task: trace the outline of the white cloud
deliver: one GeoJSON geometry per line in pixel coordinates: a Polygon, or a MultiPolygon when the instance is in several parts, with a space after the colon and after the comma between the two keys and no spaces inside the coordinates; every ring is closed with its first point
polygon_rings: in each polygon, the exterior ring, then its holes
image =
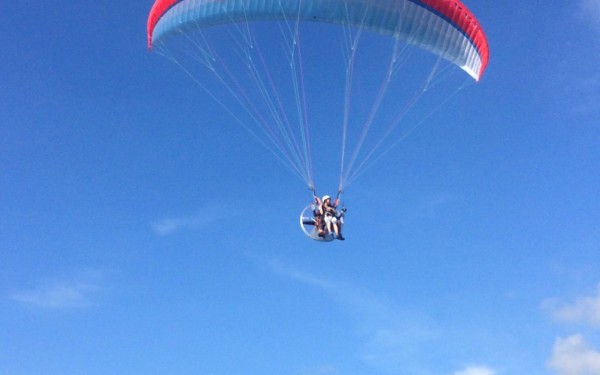
{"type": "Polygon", "coordinates": [[[325,279],[284,265],[280,262],[274,261],[270,263],[271,269],[275,272],[323,291],[357,318],[359,325],[358,329],[360,333],[366,339],[362,351],[362,358],[366,363],[396,370],[401,369],[408,370],[411,360],[415,358],[419,352],[426,352],[431,342],[439,337],[439,328],[426,316],[407,310],[366,289],[325,279]]]}
{"type": "Polygon", "coordinates": [[[495,371],[487,367],[483,366],[469,366],[464,369],[459,371],[456,371],[451,374],[453,375],[495,375],[496,373],[495,371]]]}
{"type": "Polygon", "coordinates": [[[335,366],[326,364],[303,370],[300,375],[332,375],[339,374],[339,371],[335,366]]]}
{"type": "Polygon", "coordinates": [[[170,235],[183,230],[192,230],[204,227],[209,226],[217,221],[222,219],[227,215],[235,215],[234,210],[224,207],[205,207],[200,214],[189,216],[170,218],[159,220],[152,224],[152,227],[155,233],[161,236],[170,235]]]}
{"type": "Polygon", "coordinates": [[[600,375],[600,353],[589,345],[580,334],[569,337],[565,339],[561,338],[556,339],[552,356],[548,361],[548,366],[556,371],[558,375],[600,375]]]}
{"type": "MultiPolygon", "coordinates": [[[[394,373],[431,374],[440,372],[431,368],[440,364],[431,365],[435,356],[434,351],[440,350],[446,355],[453,353],[454,349],[448,349],[443,340],[448,340],[447,334],[454,334],[445,327],[441,326],[428,315],[419,311],[413,311],[407,306],[377,294],[366,288],[322,277],[303,271],[277,260],[272,260],[267,264],[273,272],[322,291],[352,316],[357,324],[357,332],[364,341],[360,350],[360,357],[365,364],[381,368],[394,373]]],[[[490,367],[471,365],[455,371],[450,375],[496,375],[497,371],[490,367]]],[[[463,340],[468,334],[461,330],[460,336],[463,340]]]]}
{"type": "Polygon", "coordinates": [[[580,4],[580,9],[583,16],[587,19],[592,22],[597,26],[600,27],[600,0],[582,0],[580,4]]]}
{"type": "MultiPolygon", "coordinates": [[[[591,36],[595,36],[596,39],[600,37],[600,0],[579,0],[579,6],[576,12],[577,21],[582,21],[584,27],[588,27],[592,31],[591,36]]],[[[589,52],[591,58],[592,57],[597,56],[597,49],[592,48],[589,52]]]]}
{"type": "Polygon", "coordinates": [[[457,199],[454,195],[447,193],[438,193],[437,195],[429,196],[425,201],[421,203],[420,211],[422,215],[426,217],[431,218],[438,216],[441,210],[446,207],[450,204],[455,202],[457,199]]]}
{"type": "Polygon", "coordinates": [[[40,282],[36,286],[13,292],[10,297],[13,300],[23,304],[39,308],[52,309],[68,309],[89,307],[95,305],[95,297],[106,288],[102,286],[103,272],[93,271],[87,271],[76,276],[65,280],[48,280],[40,282]]]}
{"type": "Polygon", "coordinates": [[[597,328],[600,328],[600,284],[595,295],[580,297],[570,304],[566,303],[562,303],[556,299],[549,299],[543,302],[543,307],[552,311],[553,317],[559,320],[576,323],[585,323],[597,328]]]}
{"type": "Polygon", "coordinates": [[[206,216],[194,216],[190,217],[170,218],[158,221],[152,224],[152,228],[158,235],[163,236],[169,235],[181,230],[196,229],[210,224],[214,220],[210,217],[206,216]]]}

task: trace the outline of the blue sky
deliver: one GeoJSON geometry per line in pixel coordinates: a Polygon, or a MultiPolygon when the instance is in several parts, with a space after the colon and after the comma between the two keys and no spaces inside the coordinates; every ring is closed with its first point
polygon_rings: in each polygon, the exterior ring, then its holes
{"type": "Polygon", "coordinates": [[[145,21],[152,2],[56,2],[21,1],[0,3],[0,254],[0,373],[14,375],[45,374],[276,374],[299,375],[365,374],[452,375],[600,375],[600,134],[600,2],[596,0],[506,2],[486,0],[466,2],[484,26],[491,48],[491,62],[480,84],[472,84],[347,189],[343,199],[349,208],[344,241],[322,244],[307,239],[297,227],[298,214],[310,197],[305,185],[228,118],[172,63],[146,49],[145,21]]]}

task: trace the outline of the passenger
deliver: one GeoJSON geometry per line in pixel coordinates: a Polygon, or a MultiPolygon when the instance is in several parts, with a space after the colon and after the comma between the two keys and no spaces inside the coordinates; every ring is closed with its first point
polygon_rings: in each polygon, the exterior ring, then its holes
{"type": "Polygon", "coordinates": [[[336,209],[339,203],[339,198],[332,204],[331,202],[331,198],[328,194],[322,197],[322,204],[319,205],[320,209],[319,211],[325,223],[327,233],[335,233],[335,238],[339,240],[345,240],[341,233],[343,221],[342,218],[346,210],[342,208],[342,213],[338,215],[338,213],[336,209]]]}
{"type": "Polygon", "coordinates": [[[320,237],[325,237],[327,233],[326,230],[325,223],[323,219],[322,208],[322,202],[318,196],[314,195],[314,197],[316,205],[313,211],[314,218],[315,222],[315,226],[317,229],[319,238],[320,237]]]}

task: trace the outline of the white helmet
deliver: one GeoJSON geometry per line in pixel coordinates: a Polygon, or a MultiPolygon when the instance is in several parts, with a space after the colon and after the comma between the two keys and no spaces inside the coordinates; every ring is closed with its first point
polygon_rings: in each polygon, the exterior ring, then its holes
{"type": "Polygon", "coordinates": [[[328,199],[332,199],[331,198],[329,195],[324,195],[322,199],[323,203],[324,202],[328,199]]]}

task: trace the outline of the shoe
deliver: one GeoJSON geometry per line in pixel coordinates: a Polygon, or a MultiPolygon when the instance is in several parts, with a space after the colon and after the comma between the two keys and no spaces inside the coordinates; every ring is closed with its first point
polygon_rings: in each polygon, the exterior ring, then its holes
{"type": "Polygon", "coordinates": [[[346,239],[340,234],[336,237],[338,240],[342,240],[342,241],[346,239]]]}

